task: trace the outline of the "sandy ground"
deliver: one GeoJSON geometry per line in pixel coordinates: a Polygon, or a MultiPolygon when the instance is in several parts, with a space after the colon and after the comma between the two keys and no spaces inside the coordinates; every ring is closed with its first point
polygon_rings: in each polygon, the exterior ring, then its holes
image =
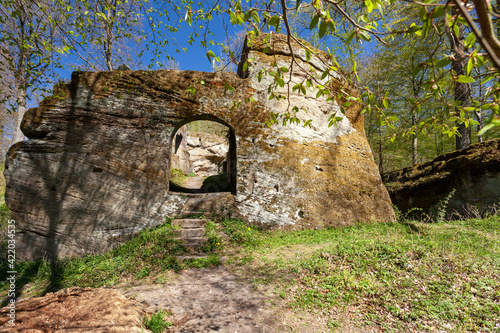
{"type": "Polygon", "coordinates": [[[276,323],[265,302],[270,299],[265,294],[256,290],[250,285],[229,272],[223,265],[216,268],[188,270],[176,275],[173,281],[166,284],[157,285],[140,285],[123,289],[123,293],[127,297],[138,301],[143,304],[148,312],[155,312],[161,309],[171,310],[172,314],[167,319],[175,324],[167,332],[274,332],[276,323]]]}

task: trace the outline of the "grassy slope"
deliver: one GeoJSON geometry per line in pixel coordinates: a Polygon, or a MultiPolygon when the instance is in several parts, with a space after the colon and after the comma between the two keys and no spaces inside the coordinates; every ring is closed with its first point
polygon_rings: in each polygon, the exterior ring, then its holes
{"type": "MultiPolygon", "coordinates": [[[[24,292],[35,291],[43,293],[71,286],[110,286],[146,279],[158,282],[164,281],[169,273],[192,267],[206,267],[220,264],[219,254],[229,255],[230,259],[226,264],[244,271],[247,277],[274,290],[277,296],[283,299],[283,306],[301,314],[329,317],[327,329],[342,329],[342,321],[347,312],[357,326],[369,325],[389,330],[430,330],[434,328],[449,331],[500,331],[500,217],[494,216],[482,220],[476,219],[433,224],[407,221],[400,223],[377,223],[334,229],[287,232],[264,232],[237,220],[228,220],[209,225],[210,241],[207,250],[215,250],[215,254],[206,259],[181,262],[174,256],[183,253],[183,249],[173,238],[173,230],[169,223],[157,228],[145,231],[128,243],[106,254],[62,261],[56,264],[39,261],[32,263],[18,263],[17,268],[20,273],[17,284],[24,287],[24,292]],[[223,229],[228,238],[224,241],[218,238],[215,232],[217,228],[223,229]]],[[[5,292],[7,285],[3,281],[0,288],[5,292]]]]}

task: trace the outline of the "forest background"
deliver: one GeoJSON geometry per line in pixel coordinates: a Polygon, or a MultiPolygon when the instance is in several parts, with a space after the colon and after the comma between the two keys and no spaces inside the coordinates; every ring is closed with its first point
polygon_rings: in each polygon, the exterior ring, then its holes
{"type": "MultiPolygon", "coordinates": [[[[238,1],[216,0],[211,1],[107,0],[102,1],[42,0],[0,0],[0,150],[3,159],[11,144],[25,139],[20,130],[20,123],[27,108],[38,105],[43,97],[51,94],[52,86],[60,81],[67,81],[73,70],[117,70],[124,64],[133,70],[161,68],[212,71],[235,71],[245,36],[256,36],[263,32],[288,33],[289,43],[298,37],[331,54],[331,63],[324,71],[288,88],[307,94],[305,87],[313,86],[343,108],[354,102],[362,102],[366,133],[381,173],[430,160],[443,153],[499,136],[500,132],[498,76],[499,72],[500,44],[497,38],[500,30],[500,4],[496,1],[403,1],[381,0],[346,1],[238,1]],[[332,71],[341,72],[348,83],[357,87],[361,96],[351,96],[347,91],[331,97],[328,83],[332,71]]],[[[297,126],[308,126],[307,113],[301,107],[291,105],[287,115],[274,115],[270,122],[292,123],[297,126]]],[[[270,92],[278,86],[291,85],[284,79],[291,68],[276,68],[263,74],[275,77],[270,92]]],[[[330,125],[335,126],[340,117],[332,113],[330,125]]],[[[314,56],[312,47],[306,56],[314,56]]],[[[273,94],[272,98],[288,98],[273,94]]]]}

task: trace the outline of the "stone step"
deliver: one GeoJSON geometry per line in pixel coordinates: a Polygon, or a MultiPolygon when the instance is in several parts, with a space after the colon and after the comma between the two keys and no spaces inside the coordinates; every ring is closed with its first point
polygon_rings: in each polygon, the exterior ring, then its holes
{"type": "Polygon", "coordinates": [[[198,216],[203,215],[207,218],[209,218],[211,217],[211,213],[207,212],[203,212],[193,211],[186,210],[181,212],[181,216],[185,217],[194,216],[198,216]]]}
{"type": "Polygon", "coordinates": [[[174,230],[174,232],[178,238],[183,240],[195,237],[203,237],[205,233],[205,228],[184,228],[186,229],[182,229],[174,230]]]}
{"type": "Polygon", "coordinates": [[[183,240],[183,246],[189,249],[196,249],[204,245],[205,245],[208,240],[208,238],[206,237],[191,237],[191,238],[183,240]]]}
{"type": "Polygon", "coordinates": [[[173,226],[177,226],[181,228],[204,228],[205,224],[210,220],[207,219],[175,219],[171,221],[171,225],[173,226]]]}

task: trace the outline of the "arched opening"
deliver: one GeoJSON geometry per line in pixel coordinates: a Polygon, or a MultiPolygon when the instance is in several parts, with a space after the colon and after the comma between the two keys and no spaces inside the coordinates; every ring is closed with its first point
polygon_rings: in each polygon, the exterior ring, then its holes
{"type": "Polygon", "coordinates": [[[175,128],[172,137],[170,160],[169,191],[173,192],[188,193],[201,193],[230,192],[236,195],[236,139],[234,131],[230,125],[215,117],[208,115],[203,115],[184,120],[175,128]]]}

